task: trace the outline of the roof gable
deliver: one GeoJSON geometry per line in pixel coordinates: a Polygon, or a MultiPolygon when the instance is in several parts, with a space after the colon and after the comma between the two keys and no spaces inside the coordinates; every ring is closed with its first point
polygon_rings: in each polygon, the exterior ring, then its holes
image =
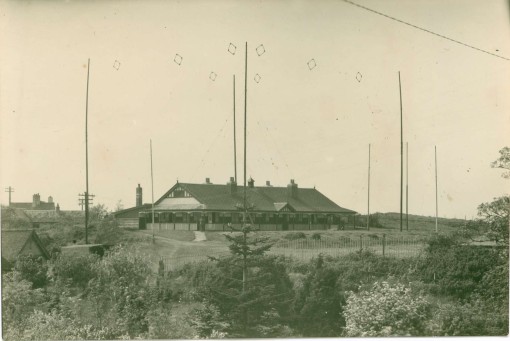
{"type": "Polygon", "coordinates": [[[287,203],[289,202],[284,202],[282,203],[274,203],[275,210],[279,212],[295,212],[295,210],[292,206],[287,203]]]}
{"type": "Polygon", "coordinates": [[[42,244],[36,233],[32,230],[23,230],[2,230],[1,241],[2,248],[1,253],[2,257],[8,260],[13,260],[17,258],[21,253],[29,241],[32,240],[37,246],[45,258],[48,259],[50,258],[49,254],[42,244]]]}

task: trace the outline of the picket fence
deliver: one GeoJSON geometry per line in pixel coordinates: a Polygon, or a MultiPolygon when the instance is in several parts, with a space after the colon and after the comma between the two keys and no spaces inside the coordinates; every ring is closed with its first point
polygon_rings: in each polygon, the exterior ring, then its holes
{"type": "MultiPolygon", "coordinates": [[[[397,257],[399,258],[417,256],[422,252],[425,245],[424,240],[415,236],[397,236],[375,235],[359,235],[333,240],[327,239],[323,240],[301,239],[285,241],[281,241],[273,245],[267,254],[272,255],[280,255],[291,258],[304,261],[310,260],[319,255],[335,257],[347,255],[351,253],[368,251],[374,254],[391,257],[397,257]]],[[[203,261],[213,258],[219,258],[231,254],[227,249],[212,252],[209,250],[203,250],[199,248],[194,248],[191,254],[185,254],[174,257],[160,258],[158,261],[158,267],[162,268],[166,271],[177,268],[185,264],[203,261]]]]}

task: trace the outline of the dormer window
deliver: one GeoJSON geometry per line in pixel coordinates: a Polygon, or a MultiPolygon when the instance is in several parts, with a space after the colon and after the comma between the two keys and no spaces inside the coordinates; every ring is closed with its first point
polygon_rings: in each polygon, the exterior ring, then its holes
{"type": "Polygon", "coordinates": [[[168,198],[179,198],[188,197],[192,197],[192,195],[181,187],[178,187],[168,195],[168,198]]]}

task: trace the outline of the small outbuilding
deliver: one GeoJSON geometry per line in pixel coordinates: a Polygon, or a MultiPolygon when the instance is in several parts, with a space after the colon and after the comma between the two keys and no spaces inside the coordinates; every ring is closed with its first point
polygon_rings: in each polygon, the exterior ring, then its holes
{"type": "Polygon", "coordinates": [[[50,259],[50,255],[34,230],[26,229],[17,229],[7,230],[3,229],[1,232],[1,253],[2,259],[13,263],[20,256],[31,255],[37,257],[41,257],[46,260],[50,259]]]}

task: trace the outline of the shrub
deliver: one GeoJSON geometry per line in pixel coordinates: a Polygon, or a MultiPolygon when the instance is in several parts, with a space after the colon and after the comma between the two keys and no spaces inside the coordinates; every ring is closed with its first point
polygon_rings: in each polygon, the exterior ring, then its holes
{"type": "Polygon", "coordinates": [[[313,233],[311,237],[311,239],[316,240],[320,240],[321,238],[321,234],[316,232],[317,233],[313,233]]]}
{"type": "Polygon", "coordinates": [[[288,240],[306,239],[306,234],[302,232],[290,232],[282,237],[288,240]]]}
{"type": "Polygon", "coordinates": [[[504,307],[506,314],[500,314],[500,309],[494,309],[494,306],[477,298],[469,302],[463,302],[440,303],[433,313],[433,317],[428,324],[429,334],[435,336],[499,336],[508,335],[508,306],[504,307]]]}
{"type": "Polygon", "coordinates": [[[296,297],[293,306],[293,310],[297,313],[291,326],[298,332],[306,337],[310,336],[317,337],[328,337],[339,336],[344,325],[342,312],[345,300],[343,287],[338,282],[338,278],[343,275],[340,270],[329,263],[325,262],[323,257],[320,255],[315,261],[315,266],[306,276],[296,288],[296,297]]]}
{"type": "Polygon", "coordinates": [[[112,337],[107,328],[98,330],[89,325],[82,326],[75,320],[54,311],[50,313],[46,313],[39,311],[35,311],[26,321],[26,327],[19,329],[10,331],[4,335],[6,340],[71,340],[94,339],[108,339],[112,337]]]}
{"type": "Polygon", "coordinates": [[[362,291],[358,293],[351,293],[347,300],[344,315],[346,320],[345,335],[349,337],[405,336],[417,336],[424,335],[426,328],[426,321],[430,315],[430,305],[423,295],[414,295],[410,289],[401,284],[390,285],[388,282],[376,282],[370,291],[362,291]]]}
{"type": "Polygon", "coordinates": [[[19,272],[22,278],[32,283],[34,288],[42,288],[47,284],[48,280],[48,266],[42,257],[26,256],[19,256],[15,264],[15,270],[19,272]]]}
{"type": "Polygon", "coordinates": [[[490,248],[466,245],[459,245],[457,242],[446,237],[437,237],[430,241],[426,251],[425,259],[420,266],[419,271],[422,281],[427,282],[434,282],[438,287],[438,293],[441,294],[451,295],[457,298],[468,298],[479,286],[482,279],[492,268],[502,263],[497,250],[490,248]]]}
{"type": "Polygon", "coordinates": [[[82,288],[86,287],[88,282],[97,275],[95,271],[95,263],[99,262],[99,257],[94,254],[89,254],[85,255],[75,255],[71,256],[67,255],[60,255],[55,259],[53,270],[56,276],[62,279],[70,281],[71,284],[82,288]]]}
{"type": "Polygon", "coordinates": [[[23,279],[20,273],[16,271],[12,271],[2,276],[2,319],[4,332],[9,329],[13,329],[25,322],[27,318],[33,310],[36,305],[42,301],[43,297],[42,289],[32,289],[32,283],[25,279],[23,279]]]}

